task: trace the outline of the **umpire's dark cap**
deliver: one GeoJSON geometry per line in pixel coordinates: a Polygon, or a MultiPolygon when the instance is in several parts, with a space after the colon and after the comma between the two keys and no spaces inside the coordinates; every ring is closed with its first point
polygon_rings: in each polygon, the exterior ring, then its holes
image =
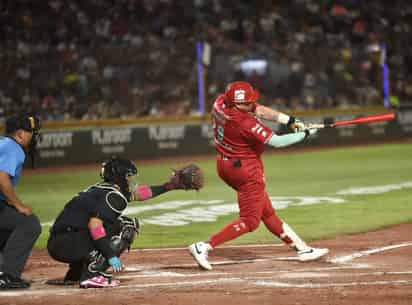
{"type": "Polygon", "coordinates": [[[6,120],[5,128],[6,134],[11,134],[15,132],[20,129],[27,131],[36,133],[40,130],[41,126],[41,124],[39,118],[34,115],[30,114],[26,114],[25,113],[21,114],[17,114],[10,117],[6,120]]]}

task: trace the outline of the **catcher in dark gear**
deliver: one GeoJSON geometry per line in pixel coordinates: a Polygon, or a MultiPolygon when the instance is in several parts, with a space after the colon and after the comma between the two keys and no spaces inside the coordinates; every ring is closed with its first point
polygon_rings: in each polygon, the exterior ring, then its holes
{"type": "Polygon", "coordinates": [[[144,185],[133,186],[132,178],[137,175],[137,168],[131,161],[123,158],[114,157],[102,164],[101,173],[102,182],[96,184],[81,192],[70,200],[58,216],[50,231],[50,235],[47,246],[50,256],[58,261],[69,264],[69,269],[62,283],[67,284],[78,283],[82,288],[114,287],[119,285],[119,281],[113,280],[111,274],[106,271],[111,268],[115,272],[121,271],[123,267],[120,260],[121,254],[130,247],[139,231],[139,224],[137,219],[131,219],[122,215],[129,202],[146,200],[171,190],[180,189],[194,189],[199,190],[203,185],[203,177],[201,169],[195,165],[186,166],[174,171],[170,179],[165,184],[152,186],[144,185]]]}

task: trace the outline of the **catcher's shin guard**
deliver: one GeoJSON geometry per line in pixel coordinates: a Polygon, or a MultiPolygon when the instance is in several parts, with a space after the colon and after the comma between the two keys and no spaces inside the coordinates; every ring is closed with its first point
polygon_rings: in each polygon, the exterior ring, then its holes
{"type": "Polygon", "coordinates": [[[120,228],[119,240],[118,243],[120,243],[119,247],[120,247],[121,251],[120,253],[124,252],[125,249],[129,249],[133,242],[135,237],[139,234],[140,226],[139,222],[137,218],[132,219],[125,216],[120,216],[119,218],[121,230],[120,228]]]}
{"type": "MultiPolygon", "coordinates": [[[[137,218],[131,219],[125,216],[119,217],[120,227],[120,231],[119,235],[115,235],[111,237],[110,246],[114,251],[115,255],[119,257],[126,249],[129,250],[136,236],[139,232],[140,225],[137,218]]],[[[107,276],[105,272],[110,266],[107,259],[100,252],[96,251],[91,251],[90,258],[88,267],[88,271],[94,274],[97,273],[107,276]]]]}

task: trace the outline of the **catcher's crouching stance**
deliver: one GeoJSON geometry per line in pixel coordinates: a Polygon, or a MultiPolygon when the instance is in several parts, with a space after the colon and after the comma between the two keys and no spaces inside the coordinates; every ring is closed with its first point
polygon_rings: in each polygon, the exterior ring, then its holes
{"type": "Polygon", "coordinates": [[[103,164],[101,171],[102,182],[96,184],[81,192],[69,201],[57,218],[50,231],[50,235],[47,246],[50,256],[56,260],[70,265],[62,284],[72,284],[79,283],[81,288],[94,288],[115,287],[119,285],[119,281],[113,280],[111,275],[106,271],[111,267],[115,273],[122,270],[122,265],[119,258],[124,251],[130,247],[139,231],[139,224],[137,219],[131,219],[122,215],[129,202],[136,200],[141,201],[149,199],[171,190],[180,189],[189,190],[193,189],[198,190],[203,186],[203,174],[199,167],[193,164],[174,171],[169,181],[161,185],[153,186],[143,185],[131,187],[131,177],[137,175],[137,169],[130,160],[114,157],[103,164]]]}

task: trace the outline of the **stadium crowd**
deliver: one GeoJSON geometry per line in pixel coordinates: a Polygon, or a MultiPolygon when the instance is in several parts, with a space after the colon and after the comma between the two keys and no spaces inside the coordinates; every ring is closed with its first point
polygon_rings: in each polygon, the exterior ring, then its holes
{"type": "Polygon", "coordinates": [[[197,110],[196,42],[200,40],[210,43],[212,54],[211,64],[207,69],[207,95],[210,101],[230,81],[237,79],[248,80],[261,90],[264,103],[282,110],[302,110],[326,107],[357,107],[382,104],[381,48],[383,42],[387,47],[387,62],[390,68],[390,87],[393,103],[412,100],[412,76],[407,74],[412,67],[412,4],[406,1],[310,0],[249,1],[245,0],[194,0],[190,1],[166,0],[54,0],[42,1],[14,0],[0,2],[0,118],[20,110],[36,112],[45,120],[89,119],[194,114],[197,110]],[[244,67],[248,60],[260,60],[264,65],[244,67]]]}

